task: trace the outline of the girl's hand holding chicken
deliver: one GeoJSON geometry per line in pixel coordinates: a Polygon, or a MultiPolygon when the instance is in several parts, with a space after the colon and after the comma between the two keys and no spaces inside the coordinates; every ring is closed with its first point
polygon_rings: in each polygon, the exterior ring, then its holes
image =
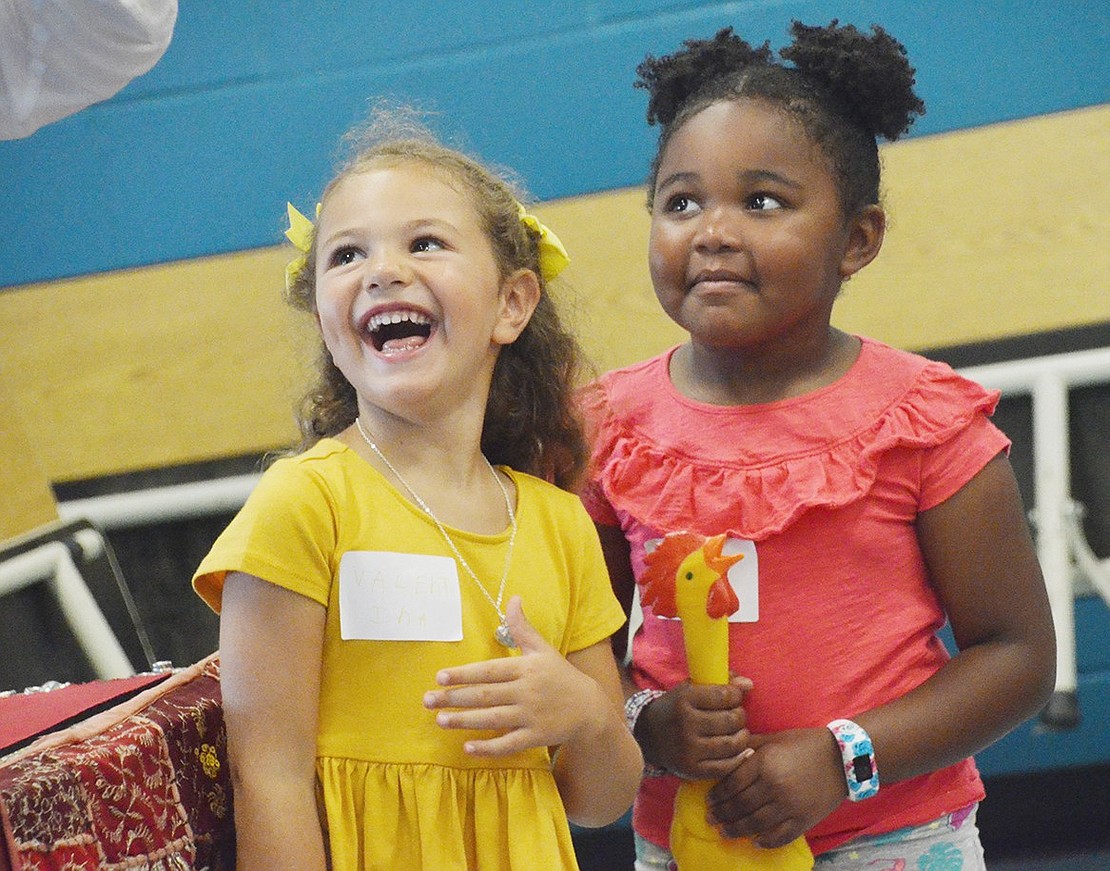
{"type": "Polygon", "coordinates": [[[751,689],[751,681],[743,677],[734,677],[728,685],[698,684],[685,680],[651,703],[639,716],[635,733],[649,763],[686,779],[718,780],[731,774],[747,756],[750,738],[742,705],[745,693],[751,689]]]}
{"type": "Polygon", "coordinates": [[[840,755],[828,730],[822,728],[788,730],[765,735],[754,735],[750,737],[751,754],[710,790],[708,796],[709,820],[725,838],[751,837],[760,847],[774,848],[791,842],[833,811],[844,801],[846,791],[840,755]]]}

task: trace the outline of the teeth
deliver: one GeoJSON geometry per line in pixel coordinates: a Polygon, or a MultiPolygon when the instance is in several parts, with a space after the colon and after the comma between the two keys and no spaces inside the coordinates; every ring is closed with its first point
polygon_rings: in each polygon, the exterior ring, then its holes
{"type": "Polygon", "coordinates": [[[367,323],[367,329],[372,332],[376,331],[385,326],[405,322],[421,325],[428,325],[432,320],[427,316],[418,312],[408,311],[392,311],[372,316],[367,323]]]}

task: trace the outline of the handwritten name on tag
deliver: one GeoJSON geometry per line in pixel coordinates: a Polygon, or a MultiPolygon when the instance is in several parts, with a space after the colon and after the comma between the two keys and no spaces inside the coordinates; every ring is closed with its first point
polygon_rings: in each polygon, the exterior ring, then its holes
{"type": "Polygon", "coordinates": [[[462,611],[458,572],[455,560],[449,557],[374,551],[349,551],[341,557],[339,575],[339,604],[341,637],[345,640],[458,641],[462,639],[462,611]]]}

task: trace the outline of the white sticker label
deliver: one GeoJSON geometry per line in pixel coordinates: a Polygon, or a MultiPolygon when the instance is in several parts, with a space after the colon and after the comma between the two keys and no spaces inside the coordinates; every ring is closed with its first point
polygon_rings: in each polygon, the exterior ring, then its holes
{"type": "Polygon", "coordinates": [[[728,622],[758,622],[759,612],[758,559],[755,543],[749,540],[728,538],[722,549],[722,555],[743,554],[743,559],[731,566],[728,572],[728,580],[740,602],[740,609],[728,618],[728,622]]]}
{"type": "Polygon", "coordinates": [[[342,555],[339,573],[339,603],[341,636],[343,640],[458,641],[462,639],[462,615],[460,587],[456,561],[451,557],[370,551],[350,551],[342,555]]]}

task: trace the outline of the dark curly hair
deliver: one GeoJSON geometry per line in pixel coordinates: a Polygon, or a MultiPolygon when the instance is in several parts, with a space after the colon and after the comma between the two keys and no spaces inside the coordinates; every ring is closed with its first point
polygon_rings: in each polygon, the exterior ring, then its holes
{"type": "MultiPolygon", "coordinates": [[[[535,272],[541,287],[540,300],[527,326],[513,343],[502,348],[495,365],[481,436],[481,450],[492,463],[505,465],[546,479],[565,489],[575,489],[585,466],[588,452],[573,393],[585,364],[575,336],[564,327],[558,310],[547,289],[539,264],[538,236],[519,219],[520,194],[507,176],[436,140],[413,108],[378,106],[367,123],[346,136],[353,153],[326,188],[321,200],[325,208],[329,196],[346,177],[376,168],[415,163],[426,165],[468,194],[489,239],[502,279],[522,268],[535,272]]],[[[321,337],[317,381],[300,403],[298,417],[302,436],[299,451],[352,425],[358,413],[356,392],[335,364],[321,337]]],[[[315,313],[315,239],[302,266],[288,288],[286,299],[294,308],[315,313]]]]}
{"type": "Polygon", "coordinates": [[[649,178],[648,199],[651,206],[660,161],[672,136],[690,118],[709,105],[724,100],[757,99],[776,105],[796,119],[829,159],[836,173],[843,211],[851,216],[867,205],[879,203],[880,169],[876,137],[894,141],[906,132],[926,107],[913,91],[915,70],[908,62],[904,46],[875,24],[869,34],[834,20],[826,27],[808,26],[794,20],[790,28],[794,43],[780,50],[778,61],[767,43],[754,48],[726,27],[709,40],[687,40],[681,50],[658,59],[649,55],[638,67],[636,87],[649,91],[648,123],[662,126],[649,178]]]}

